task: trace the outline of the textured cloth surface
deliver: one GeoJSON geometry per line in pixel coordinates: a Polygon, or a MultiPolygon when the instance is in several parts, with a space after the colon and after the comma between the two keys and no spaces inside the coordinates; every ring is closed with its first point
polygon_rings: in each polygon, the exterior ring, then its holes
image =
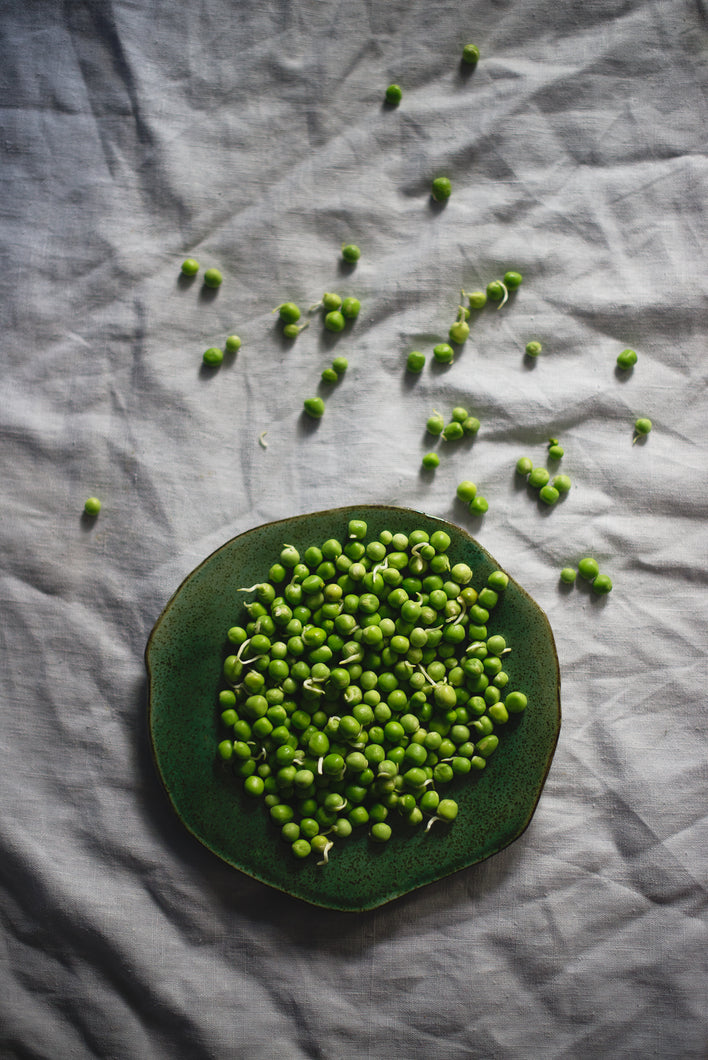
{"type": "Polygon", "coordinates": [[[218,0],[182,5],[162,0],[6,0],[2,15],[1,390],[2,486],[0,817],[0,1056],[16,1058],[327,1058],[704,1058],[707,1044],[706,564],[707,114],[707,14],[703,0],[499,0],[495,2],[218,0]],[[229,537],[271,519],[356,502],[401,504],[460,522],[548,612],[562,670],[563,730],[537,814],[523,837],[494,858],[370,913],[350,916],[313,909],[233,871],[190,838],[168,806],[149,756],[143,652],[152,624],[185,574],[229,537]],[[449,370],[430,367],[430,352],[454,319],[460,291],[479,288],[508,268],[519,268],[525,284],[503,309],[486,308],[449,370]],[[332,341],[315,321],[291,346],[283,342],[270,310],[287,298],[307,307],[331,288],[358,296],[363,310],[353,329],[332,341]],[[556,509],[544,511],[513,471],[520,454],[543,464],[548,437],[560,437],[574,488],[556,509]],[[420,473],[428,414],[465,404],[483,423],[474,445],[447,446],[434,476],[420,473]],[[591,553],[616,585],[609,598],[559,587],[559,568],[591,553]],[[315,431],[300,413],[335,350],[351,362],[315,431]],[[188,253],[226,277],[216,297],[177,277],[188,253]],[[244,345],[217,373],[201,369],[201,352],[237,331],[244,345]],[[491,508],[476,521],[454,499],[460,479],[474,479],[491,508]],[[430,204],[430,180],[447,174],[454,192],[444,209],[430,204]],[[341,270],[338,248],[351,239],[364,252],[355,270],[341,270]],[[425,372],[414,381],[403,369],[411,348],[428,353],[425,372]],[[459,66],[462,44],[473,40],[483,56],[472,73],[459,66]],[[633,373],[616,373],[614,359],[625,346],[640,353],[633,373]],[[646,443],[632,445],[632,423],[641,414],[655,423],[646,443]],[[384,87],[394,80],[404,88],[399,108],[382,107],[384,87]],[[97,521],[80,517],[88,494],[104,501],[97,521]],[[535,364],[522,356],[530,338],[544,345],[535,364]]]}

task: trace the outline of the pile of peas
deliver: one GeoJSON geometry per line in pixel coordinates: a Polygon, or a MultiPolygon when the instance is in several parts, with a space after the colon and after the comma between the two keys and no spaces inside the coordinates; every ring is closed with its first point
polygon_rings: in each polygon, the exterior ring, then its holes
{"type": "Polygon", "coordinates": [[[217,756],[242,779],[245,794],[264,800],[271,820],[297,859],[316,854],[324,865],[333,844],[367,825],[371,842],[384,843],[392,836],[392,820],[408,826],[454,821],[458,811],[456,800],[443,792],[456,779],[481,771],[500,742],[495,730],[528,706],[524,693],[510,690],[502,659],[510,651],[503,636],[488,633],[489,614],[508,584],[508,576],[497,569],[479,592],[470,585],[474,574],[467,564],[449,560],[450,536],[444,531],[383,532],[367,541],[367,523],[352,519],[344,546],[334,537],[303,552],[286,543],[265,581],[242,591],[255,592],[240,623],[227,630],[231,649],[222,666],[227,686],[218,694],[223,730],[217,756]]]}

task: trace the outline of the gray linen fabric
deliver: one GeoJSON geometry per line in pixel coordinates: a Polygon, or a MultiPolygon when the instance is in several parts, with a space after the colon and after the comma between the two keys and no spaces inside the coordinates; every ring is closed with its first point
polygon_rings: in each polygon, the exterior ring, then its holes
{"type": "Polygon", "coordinates": [[[327,1058],[696,1058],[706,1056],[706,892],[708,839],[706,793],[706,341],[708,336],[706,10],[702,0],[391,2],[167,0],[7,0],[2,7],[1,435],[2,439],[0,745],[0,1055],[15,1058],[327,1058]],[[562,668],[564,728],[544,793],[528,832],[499,856],[366,915],[316,910],[234,872],[189,837],[169,808],[152,766],[146,734],[145,641],[166,600],[194,565],[232,536],[269,519],[360,501],[400,503],[467,526],[549,614],[562,668]],[[411,380],[402,369],[409,349],[431,350],[454,318],[460,290],[478,288],[510,267],[526,277],[511,305],[483,311],[453,366],[411,380]],[[308,306],[330,288],[359,296],[363,312],[351,331],[334,343],[314,324],[288,347],[270,311],[286,298],[308,306]],[[543,512],[512,470],[523,453],[542,463],[548,436],[561,437],[574,489],[557,509],[543,512]],[[446,449],[435,476],[420,474],[427,415],[464,403],[483,421],[474,445],[446,449]],[[304,425],[300,411],[335,349],[351,361],[317,431],[304,425]],[[558,569],[592,553],[616,584],[610,598],[559,589],[558,569]],[[224,272],[215,298],[177,276],[188,253],[224,272]],[[235,330],[244,339],[240,353],[216,373],[201,370],[201,352],[235,330]],[[454,499],[461,478],[476,480],[491,508],[476,521],[454,499]],[[455,190],[444,210],[430,206],[430,180],[444,172],[455,190]],[[364,251],[356,270],[342,272],[338,248],[353,239],[364,251]],[[634,373],[620,379],[614,358],[627,345],[640,353],[634,373]],[[483,56],[472,74],[459,67],[461,46],[473,40],[483,56]],[[382,107],[383,89],[395,79],[405,92],[397,110],[382,107]],[[631,445],[636,415],[655,422],[646,444],[631,445]],[[80,518],[88,494],[104,501],[95,523],[80,518]],[[535,365],[522,358],[532,337],[545,347],[535,365]]]}

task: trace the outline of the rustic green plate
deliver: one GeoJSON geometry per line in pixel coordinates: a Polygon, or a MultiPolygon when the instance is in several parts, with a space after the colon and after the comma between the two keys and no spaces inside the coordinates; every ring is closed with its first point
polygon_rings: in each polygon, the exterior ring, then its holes
{"type": "Polygon", "coordinates": [[[171,597],[150,635],[145,655],[149,678],[149,727],[156,767],[177,815],[193,835],[227,863],[256,879],[315,905],[346,911],[366,911],[491,856],[520,836],[529,824],[547,776],[560,730],[560,677],[553,636],[545,614],[513,579],[491,615],[489,631],[502,633],[513,650],[504,660],[512,688],[526,692],[530,703],[524,714],[514,717],[500,735],[500,745],[483,772],[452,784],[461,811],[453,826],[435,824],[426,835],[422,828],[397,833],[384,845],[371,844],[364,829],[336,845],[326,866],[317,867],[314,857],[297,863],[269,821],[264,803],[241,794],[241,782],[215,758],[219,731],[218,691],[222,686],[222,662],[226,652],[226,631],[239,618],[244,597],[237,589],[263,580],[286,541],[301,550],[332,537],[344,538],[349,518],[365,518],[371,537],[383,531],[446,530],[453,541],[449,552],[476,572],[472,584],[479,589],[498,563],[460,527],[412,510],[385,506],[356,506],[303,515],[259,526],[227,542],[198,566],[171,597]]]}

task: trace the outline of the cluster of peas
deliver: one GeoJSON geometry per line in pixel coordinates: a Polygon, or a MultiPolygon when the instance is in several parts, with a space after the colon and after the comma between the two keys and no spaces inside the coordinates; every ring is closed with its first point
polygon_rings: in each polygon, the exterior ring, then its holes
{"type": "Polygon", "coordinates": [[[583,579],[591,582],[593,588],[598,594],[605,595],[612,591],[613,586],[610,577],[600,573],[599,564],[593,557],[587,557],[579,560],[577,573],[573,567],[564,567],[560,573],[560,580],[567,585],[571,585],[575,582],[578,571],[583,579]]]}
{"type": "Polygon", "coordinates": [[[449,562],[450,536],[444,531],[383,532],[366,543],[367,523],[353,518],[345,546],[333,538],[303,552],[286,543],[265,581],[245,590],[256,595],[245,607],[246,621],[227,630],[232,651],[222,664],[227,686],[218,696],[225,735],[218,745],[218,756],[242,778],[245,794],[264,800],[271,820],[298,859],[316,852],[325,864],[333,843],[367,824],[371,841],[386,842],[392,835],[391,819],[413,826],[453,821],[459,812],[456,801],[439,793],[455,779],[481,771],[500,742],[494,730],[527,707],[527,697],[521,691],[509,691],[502,658],[510,651],[503,636],[487,632],[490,614],[509,581],[502,571],[493,572],[480,592],[471,587],[473,572],[467,564],[449,562]]]}
{"type": "MultiPolygon", "coordinates": [[[[528,457],[520,457],[516,464],[516,473],[526,478],[529,485],[538,490],[540,499],[549,506],[556,504],[561,495],[567,494],[570,490],[572,484],[569,476],[565,474],[557,474],[552,479],[549,471],[543,467],[534,467],[533,461],[528,457]]],[[[556,438],[550,438],[548,445],[548,459],[555,461],[561,461],[565,451],[556,438]]]]}
{"type": "MultiPolygon", "coordinates": [[[[480,57],[480,52],[478,46],[469,42],[463,47],[462,54],[462,62],[467,65],[472,66],[476,65],[480,57]]],[[[392,83],[385,89],[385,102],[391,106],[396,106],[401,102],[403,95],[401,87],[396,83],[392,83]]]]}

